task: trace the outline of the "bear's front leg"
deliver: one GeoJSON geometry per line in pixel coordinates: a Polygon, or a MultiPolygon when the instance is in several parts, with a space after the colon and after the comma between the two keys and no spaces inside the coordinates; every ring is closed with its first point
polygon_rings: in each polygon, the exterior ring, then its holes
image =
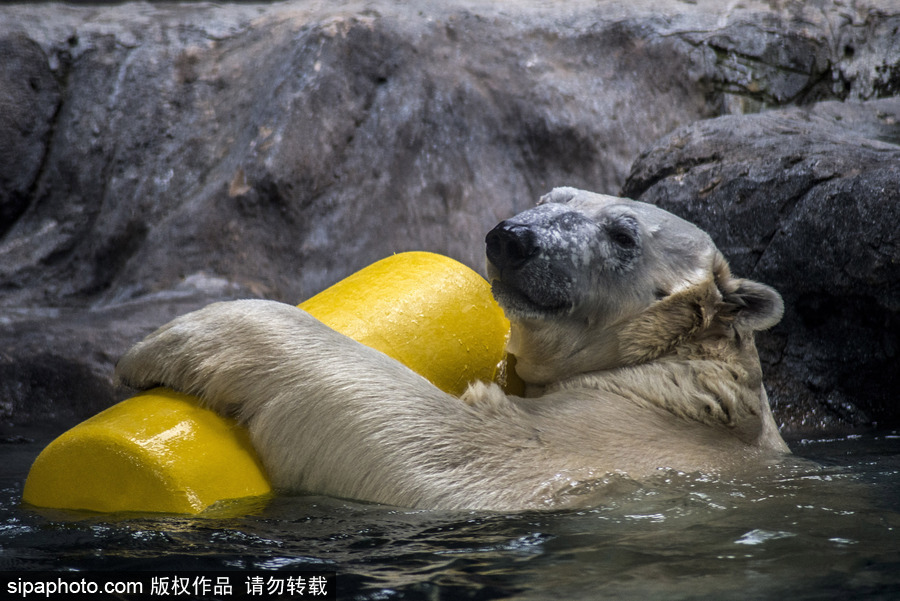
{"type": "Polygon", "coordinates": [[[180,317],[161,327],[129,350],[116,364],[116,378],[121,383],[140,390],[162,385],[198,396],[209,406],[220,413],[237,416],[245,421],[251,418],[280,385],[275,376],[285,377],[302,366],[293,365],[297,354],[320,344],[329,346],[327,338],[340,336],[336,332],[326,333],[322,331],[323,325],[302,310],[281,303],[249,300],[217,303],[180,317]]]}

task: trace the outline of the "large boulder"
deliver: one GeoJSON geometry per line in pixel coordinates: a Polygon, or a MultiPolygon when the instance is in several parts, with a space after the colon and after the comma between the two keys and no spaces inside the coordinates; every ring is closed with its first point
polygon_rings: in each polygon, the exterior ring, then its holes
{"type": "Polygon", "coordinates": [[[637,160],[622,193],[671,210],[709,230],[737,273],[771,284],[782,292],[786,308],[784,320],[770,334],[761,336],[761,349],[774,408],[788,429],[807,430],[838,425],[896,425],[900,413],[895,399],[900,382],[900,124],[900,97],[868,102],[824,102],[809,107],[785,109],[755,115],[707,120],[676,130],[645,151],[637,160]]]}
{"type": "Polygon", "coordinates": [[[900,11],[889,0],[776,7],[767,2],[634,2],[500,3],[461,1],[451,3],[249,4],[138,3],[108,6],[21,4],[0,6],[0,323],[0,413],[16,422],[71,410],[73,390],[81,390],[78,416],[114,402],[112,362],[127,346],[171,315],[219,298],[254,295],[296,302],[384,255],[414,248],[446,253],[481,271],[484,233],[497,221],[523,209],[554,185],[569,185],[614,194],[624,185],[634,159],[646,145],[677,128],[708,118],[786,104],[892,95],[900,88],[900,50],[896,42],[900,11]]]}

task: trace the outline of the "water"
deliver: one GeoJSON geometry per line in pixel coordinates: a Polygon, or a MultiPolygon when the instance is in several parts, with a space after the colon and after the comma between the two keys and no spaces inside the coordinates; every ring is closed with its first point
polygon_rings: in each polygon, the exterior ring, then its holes
{"type": "Polygon", "coordinates": [[[39,433],[35,442],[11,442],[0,446],[4,457],[0,475],[0,570],[205,570],[209,569],[336,570],[339,599],[561,599],[666,599],[899,599],[900,587],[900,433],[884,433],[790,443],[801,460],[766,466],[743,480],[722,481],[705,475],[664,472],[652,484],[640,485],[624,479],[605,488],[609,498],[592,510],[514,513],[412,511],[313,496],[283,496],[240,507],[248,515],[207,517],[84,514],[36,510],[18,504],[28,465],[50,438],[39,433]]]}

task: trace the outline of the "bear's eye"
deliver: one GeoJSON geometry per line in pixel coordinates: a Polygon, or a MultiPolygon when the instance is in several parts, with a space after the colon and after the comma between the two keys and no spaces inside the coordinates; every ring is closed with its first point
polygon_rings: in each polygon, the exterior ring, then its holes
{"type": "Polygon", "coordinates": [[[631,216],[621,216],[610,224],[608,230],[608,234],[612,242],[624,250],[633,250],[639,245],[639,230],[637,222],[631,216]]]}
{"type": "Polygon", "coordinates": [[[637,243],[633,236],[628,232],[621,230],[614,230],[610,232],[610,238],[618,245],[624,248],[631,248],[635,247],[637,243]]]}
{"type": "Polygon", "coordinates": [[[610,255],[608,264],[614,271],[623,272],[629,271],[637,262],[642,253],[640,227],[637,220],[632,215],[619,215],[605,225],[606,238],[610,247],[610,255]]]}

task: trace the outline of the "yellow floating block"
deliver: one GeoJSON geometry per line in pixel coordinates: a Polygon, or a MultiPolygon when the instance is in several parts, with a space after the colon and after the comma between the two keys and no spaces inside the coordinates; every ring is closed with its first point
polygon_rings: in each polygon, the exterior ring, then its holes
{"type": "Polygon", "coordinates": [[[261,495],[271,492],[271,488],[252,447],[246,430],[235,422],[200,406],[197,398],[159,388],[132,397],[107,409],[67,431],[49,444],[33,463],[25,484],[23,500],[35,506],[108,512],[124,511],[198,513],[219,500],[261,495]]]}
{"type": "MultiPolygon", "coordinates": [[[[123,401],[74,427],[49,444],[33,463],[25,485],[23,500],[34,506],[107,512],[148,512],[199,513],[218,501],[267,494],[271,489],[244,427],[201,406],[198,399],[165,389],[156,389],[123,401]]],[[[395,358],[451,394],[461,394],[469,381],[505,379],[505,347],[510,325],[491,295],[489,284],[472,270],[449,258],[432,253],[412,252],[395,255],[373,264],[302,303],[300,307],[334,329],[395,358]]]]}
{"type": "Polygon", "coordinates": [[[460,263],[443,255],[425,252],[406,252],[383,259],[351,275],[304,302],[299,306],[330,327],[399,361],[425,377],[439,388],[454,395],[460,395],[471,381],[505,381],[505,349],[510,326],[484,278],[460,263]]]}

